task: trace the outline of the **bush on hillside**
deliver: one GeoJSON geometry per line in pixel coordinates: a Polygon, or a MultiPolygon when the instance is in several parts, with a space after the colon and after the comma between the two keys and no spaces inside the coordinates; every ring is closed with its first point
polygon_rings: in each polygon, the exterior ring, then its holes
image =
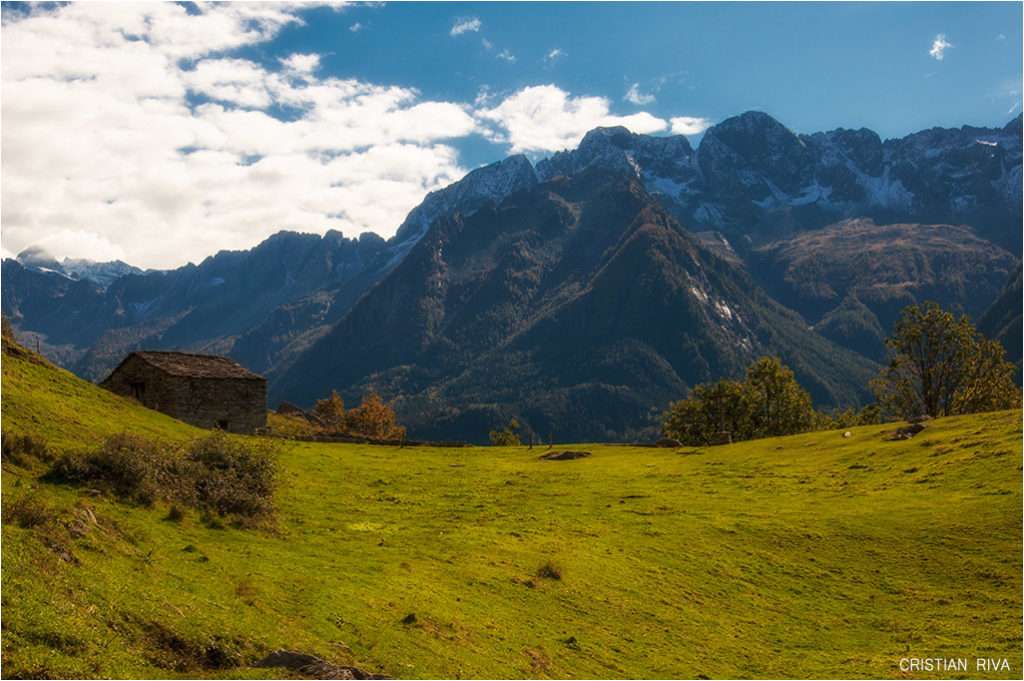
{"type": "Polygon", "coordinates": [[[2,430],[0,437],[2,452],[0,458],[3,462],[23,466],[27,465],[33,461],[52,461],[52,454],[46,442],[43,438],[28,434],[12,434],[2,430]]]}
{"type": "Polygon", "coordinates": [[[55,512],[39,494],[29,494],[20,497],[8,503],[4,503],[0,514],[4,523],[17,525],[25,529],[30,529],[49,526],[57,523],[57,517],[55,512]]]}
{"type": "Polygon", "coordinates": [[[220,515],[251,519],[269,516],[273,509],[272,500],[276,485],[275,479],[278,469],[275,450],[269,442],[247,443],[230,438],[222,432],[215,432],[193,442],[186,455],[186,461],[195,465],[198,476],[194,481],[195,503],[200,509],[220,515]]]}
{"type": "Polygon", "coordinates": [[[126,432],[109,436],[98,451],[82,454],[65,454],[58,459],[52,471],[54,477],[71,482],[92,484],[102,490],[147,506],[160,499],[167,500],[176,495],[172,489],[180,483],[179,459],[173,450],[159,442],[126,432]]]}
{"type": "Polygon", "coordinates": [[[193,441],[184,452],[154,440],[126,432],[110,436],[98,451],[81,454],[67,454],[58,459],[51,470],[50,477],[58,480],[95,486],[114,495],[147,506],[158,500],[196,509],[208,516],[230,517],[245,525],[269,518],[272,514],[277,468],[275,448],[268,442],[250,443],[234,439],[221,432],[215,432],[193,441]]]}

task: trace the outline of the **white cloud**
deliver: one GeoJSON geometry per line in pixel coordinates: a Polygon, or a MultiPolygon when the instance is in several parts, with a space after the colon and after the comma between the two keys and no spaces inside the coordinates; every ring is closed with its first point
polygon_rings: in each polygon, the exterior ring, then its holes
{"type": "Polygon", "coordinates": [[[194,15],[171,3],[117,4],[75,3],[56,7],[34,7],[27,18],[4,19],[2,43],[3,83],[3,180],[0,204],[4,250],[16,253],[35,243],[61,257],[120,258],[141,267],[171,267],[201,259],[223,248],[248,248],[280,229],[323,232],[335,228],[351,236],[370,230],[389,237],[426,193],[457,180],[464,172],[449,140],[472,133],[477,124],[464,105],[423,100],[414,90],[376,85],[352,79],[317,78],[318,55],[294,54],[282,59],[279,72],[244,59],[207,55],[272,38],[282,27],[302,21],[291,4],[200,3],[194,15]],[[284,121],[265,111],[273,103],[293,110],[284,121]]]}
{"type": "Polygon", "coordinates": [[[348,30],[352,32],[357,32],[366,28],[366,26],[360,22],[356,22],[350,26],[348,30]]]}
{"type": "Polygon", "coordinates": [[[954,46],[946,40],[946,35],[940,33],[935,38],[928,54],[937,60],[943,60],[945,50],[954,46]]]}
{"type": "Polygon", "coordinates": [[[52,234],[46,235],[33,244],[58,260],[69,258],[75,259],[80,258],[98,261],[108,261],[121,259],[125,257],[123,248],[114,244],[104,236],[90,231],[64,229],[52,234]]]}
{"type": "Polygon", "coordinates": [[[646,94],[639,92],[639,83],[634,83],[629,89],[623,98],[624,100],[639,106],[645,106],[654,103],[656,100],[655,96],[651,94],[646,94]]]}
{"type": "Polygon", "coordinates": [[[666,122],[645,112],[636,113],[630,116],[616,116],[611,114],[609,100],[603,97],[573,97],[554,85],[526,87],[505,99],[495,107],[478,111],[477,115],[481,123],[488,127],[484,133],[491,141],[510,145],[510,153],[527,152],[549,152],[575,147],[586,133],[595,127],[621,125],[639,133],[650,133],[662,131],[667,127],[666,122]]]}
{"type": "Polygon", "coordinates": [[[482,24],[479,18],[472,17],[474,18],[458,18],[450,31],[450,36],[457,36],[469,32],[476,32],[480,30],[482,24]]]}
{"type": "Polygon", "coordinates": [[[319,67],[320,61],[320,55],[314,54],[305,54],[295,53],[286,58],[279,59],[286,70],[297,75],[307,75],[311,74],[319,67]]]}
{"type": "Polygon", "coordinates": [[[698,117],[674,117],[670,121],[671,131],[673,134],[692,135],[696,135],[702,133],[714,124],[711,119],[698,117]]]}
{"type": "Polygon", "coordinates": [[[515,56],[513,56],[507,48],[497,55],[497,58],[501,59],[510,63],[514,63],[517,61],[515,56]]]}
{"type": "Polygon", "coordinates": [[[566,52],[559,48],[554,48],[548,52],[545,58],[548,61],[553,61],[559,58],[567,56],[566,52]]]}

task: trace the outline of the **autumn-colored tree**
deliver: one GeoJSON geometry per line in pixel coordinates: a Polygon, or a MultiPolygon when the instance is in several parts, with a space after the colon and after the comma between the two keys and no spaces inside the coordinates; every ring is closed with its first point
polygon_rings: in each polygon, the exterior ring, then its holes
{"type": "Polygon", "coordinates": [[[951,313],[941,310],[936,303],[928,302],[923,307],[913,306],[905,308],[895,326],[895,334],[885,341],[892,353],[892,359],[879,378],[872,382],[879,405],[891,416],[912,417],[921,414],[938,416],[980,412],[1021,407],[1021,391],[1013,382],[1015,367],[1004,359],[1004,350],[999,344],[980,336],[966,315],[956,318],[951,313]]]}
{"type": "Polygon", "coordinates": [[[346,413],[343,399],[336,390],[332,390],[332,397],[317,400],[314,409],[314,415],[330,427],[336,430],[344,430],[346,425],[346,413]]]}
{"type": "Polygon", "coordinates": [[[395,426],[395,415],[392,409],[387,406],[377,392],[375,392],[363,398],[360,406],[347,412],[345,420],[347,428],[350,432],[374,439],[403,439],[405,435],[405,427],[395,426]]]}

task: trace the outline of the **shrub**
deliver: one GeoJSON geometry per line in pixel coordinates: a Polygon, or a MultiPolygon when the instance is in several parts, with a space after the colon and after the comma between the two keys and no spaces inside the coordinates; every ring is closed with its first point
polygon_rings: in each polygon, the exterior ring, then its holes
{"type": "Polygon", "coordinates": [[[0,460],[24,467],[33,460],[44,461],[52,461],[52,455],[47,444],[44,439],[30,434],[10,434],[4,430],[0,434],[0,441],[2,441],[2,454],[0,460]]]}
{"type": "Polygon", "coordinates": [[[180,466],[175,466],[176,458],[172,450],[155,440],[150,440],[134,434],[124,432],[109,437],[98,451],[85,454],[67,454],[58,459],[52,471],[53,476],[66,481],[93,484],[120,497],[130,499],[144,505],[149,505],[161,498],[166,500],[174,496],[174,489],[180,482],[180,466]]]}
{"type": "Polygon", "coordinates": [[[53,524],[56,520],[56,516],[52,508],[38,495],[32,494],[20,497],[9,503],[2,505],[2,519],[4,523],[17,525],[23,528],[28,529],[47,526],[53,524]]]}
{"type": "Polygon", "coordinates": [[[196,505],[202,510],[224,516],[234,516],[240,519],[256,519],[268,516],[273,512],[272,500],[276,485],[275,478],[277,471],[276,452],[269,443],[251,444],[230,438],[222,432],[215,432],[193,442],[186,454],[186,460],[198,466],[198,475],[195,481],[196,505]]]}
{"type": "Polygon", "coordinates": [[[117,496],[145,505],[161,500],[174,504],[168,518],[181,518],[182,512],[178,506],[197,508],[208,516],[229,516],[245,524],[272,516],[277,467],[275,451],[270,443],[249,444],[232,438],[222,432],[215,432],[192,442],[184,453],[159,442],[128,433],[111,436],[96,453],[63,455],[50,470],[50,477],[65,481],[95,485],[117,496]]]}
{"type": "Polygon", "coordinates": [[[547,561],[538,568],[536,575],[539,578],[549,579],[559,581],[563,579],[563,574],[562,569],[550,561],[547,561]]]}

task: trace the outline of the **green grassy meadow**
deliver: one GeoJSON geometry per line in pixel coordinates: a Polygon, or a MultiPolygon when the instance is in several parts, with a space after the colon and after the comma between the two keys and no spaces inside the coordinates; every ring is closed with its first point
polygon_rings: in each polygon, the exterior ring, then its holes
{"type": "MultiPolygon", "coordinates": [[[[830,431],[702,449],[659,449],[612,445],[571,445],[594,456],[576,461],[540,461],[543,448],[408,448],[283,442],[277,525],[259,530],[205,524],[193,511],[172,522],[166,506],[141,507],[44,479],[44,462],[3,463],[2,492],[4,508],[28,498],[44,506],[68,528],[56,534],[5,520],[2,529],[2,675],[16,677],[281,677],[285,670],[251,668],[252,662],[280,647],[400,678],[825,678],[910,677],[898,668],[901,658],[968,658],[968,672],[913,672],[918,678],[1020,678],[1022,671],[1022,419],[1016,411],[940,419],[909,441],[882,441],[894,425],[853,428],[849,439],[830,431]],[[1008,658],[1010,672],[976,672],[975,658],[1008,658]]],[[[49,367],[4,355],[1,417],[6,433],[40,435],[57,451],[94,450],[106,436],[126,430],[181,442],[203,433],[49,367]]]]}

